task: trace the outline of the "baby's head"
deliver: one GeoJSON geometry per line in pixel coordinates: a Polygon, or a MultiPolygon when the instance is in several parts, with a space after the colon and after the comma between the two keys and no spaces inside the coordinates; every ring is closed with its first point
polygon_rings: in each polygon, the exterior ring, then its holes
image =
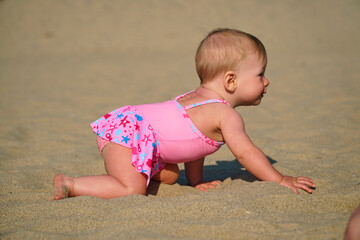
{"type": "Polygon", "coordinates": [[[212,79],[221,73],[224,73],[237,67],[246,56],[257,53],[259,60],[267,62],[267,56],[265,48],[259,39],[252,35],[235,29],[216,29],[209,33],[206,38],[202,40],[197,50],[195,60],[197,72],[202,84],[212,79]]]}

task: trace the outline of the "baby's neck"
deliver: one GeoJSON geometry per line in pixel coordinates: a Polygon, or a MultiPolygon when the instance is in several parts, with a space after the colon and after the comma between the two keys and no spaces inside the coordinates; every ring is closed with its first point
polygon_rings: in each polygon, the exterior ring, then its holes
{"type": "Polygon", "coordinates": [[[224,99],[224,98],[220,92],[213,86],[212,86],[209,84],[206,85],[202,85],[198,88],[196,90],[196,94],[197,94],[205,98],[214,99],[224,99]]]}
{"type": "Polygon", "coordinates": [[[237,106],[235,102],[234,101],[232,93],[226,91],[223,85],[219,84],[219,80],[218,82],[214,81],[215,82],[209,82],[205,84],[203,84],[196,90],[197,94],[198,94],[208,99],[222,99],[229,103],[232,108],[234,108],[237,106]]]}

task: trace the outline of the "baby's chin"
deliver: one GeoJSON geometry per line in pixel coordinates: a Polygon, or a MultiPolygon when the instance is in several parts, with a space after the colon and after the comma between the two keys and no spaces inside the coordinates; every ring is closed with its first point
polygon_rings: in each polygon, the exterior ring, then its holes
{"type": "Polygon", "coordinates": [[[262,100],[257,100],[256,102],[252,102],[240,105],[241,106],[256,106],[260,105],[261,101],[262,100]]]}
{"type": "Polygon", "coordinates": [[[260,104],[262,100],[263,96],[260,96],[258,99],[246,102],[240,105],[243,106],[255,106],[260,105],[260,104]]]}
{"type": "Polygon", "coordinates": [[[256,106],[260,105],[262,101],[262,97],[258,99],[251,105],[256,106]]]}
{"type": "Polygon", "coordinates": [[[261,95],[254,104],[255,106],[259,105],[262,101],[262,99],[264,96],[262,93],[261,95]]]}

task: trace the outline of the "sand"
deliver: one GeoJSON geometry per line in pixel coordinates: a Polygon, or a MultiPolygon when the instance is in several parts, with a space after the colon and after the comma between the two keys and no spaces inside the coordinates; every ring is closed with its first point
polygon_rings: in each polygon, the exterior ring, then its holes
{"type": "Polygon", "coordinates": [[[162,0],[144,1],[95,1],[1,0],[0,5],[0,194],[0,238],[5,239],[341,239],[352,211],[360,204],[360,44],[360,5],[358,0],[332,1],[325,0],[219,1],[162,0]],[[206,159],[204,170],[206,180],[224,180],[224,185],[205,194],[187,186],[182,165],[180,178],[174,186],[151,183],[147,196],[137,195],[108,200],[91,197],[80,197],[51,202],[47,201],[52,191],[52,179],[57,172],[74,176],[101,174],[105,172],[89,123],[106,113],[125,104],[138,104],[164,101],[197,87],[199,83],[194,66],[194,53],[200,40],[215,27],[227,27],[240,29],[258,36],[267,47],[269,58],[267,75],[271,83],[262,104],[257,107],[238,107],[245,120],[247,131],[254,143],[266,153],[274,166],[284,174],[296,176],[304,175],[313,178],[317,186],[312,195],[302,192],[298,195],[274,183],[258,181],[238,164],[231,152],[225,147],[206,159]]]}

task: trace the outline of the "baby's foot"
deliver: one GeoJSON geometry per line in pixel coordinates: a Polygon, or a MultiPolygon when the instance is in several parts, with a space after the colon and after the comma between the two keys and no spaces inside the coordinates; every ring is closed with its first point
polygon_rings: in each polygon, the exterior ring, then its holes
{"type": "Polygon", "coordinates": [[[72,187],[73,187],[73,181],[71,177],[60,174],[59,174],[55,176],[53,182],[53,197],[52,197],[48,200],[52,201],[53,200],[58,200],[63,199],[69,197],[70,192],[72,187]]]}

